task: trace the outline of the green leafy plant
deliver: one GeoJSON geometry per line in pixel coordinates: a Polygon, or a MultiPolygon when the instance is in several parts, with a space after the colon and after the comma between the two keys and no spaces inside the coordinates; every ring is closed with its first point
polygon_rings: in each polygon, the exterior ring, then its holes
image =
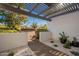
{"type": "Polygon", "coordinates": [[[68,39],[64,45],[64,47],[70,49],[71,47],[71,43],[68,39]]]}
{"type": "Polygon", "coordinates": [[[76,56],[79,56],[79,52],[75,51],[69,51],[76,56]]]}
{"type": "Polygon", "coordinates": [[[76,37],[73,37],[72,46],[77,47],[79,47],[79,42],[78,42],[76,37]]]}
{"type": "Polygon", "coordinates": [[[38,26],[37,23],[34,23],[30,26],[35,30],[36,30],[38,26]]]}
{"type": "MultiPolygon", "coordinates": [[[[13,12],[6,12],[5,10],[1,10],[3,11],[0,11],[0,15],[4,17],[0,18],[2,19],[0,22],[0,23],[4,23],[6,27],[7,26],[10,30],[14,30],[21,31],[21,24],[26,22],[27,20],[27,16],[13,12]]],[[[9,5],[15,6],[20,9],[23,8],[24,10],[25,6],[24,8],[25,4],[23,3],[14,3],[9,5]]]]}
{"type": "Polygon", "coordinates": [[[69,37],[70,36],[66,36],[64,32],[58,34],[61,36],[59,38],[61,43],[65,44],[67,40],[69,37]]]}
{"type": "Polygon", "coordinates": [[[12,51],[10,52],[9,52],[8,56],[13,56],[14,54],[14,52],[12,51]]]}

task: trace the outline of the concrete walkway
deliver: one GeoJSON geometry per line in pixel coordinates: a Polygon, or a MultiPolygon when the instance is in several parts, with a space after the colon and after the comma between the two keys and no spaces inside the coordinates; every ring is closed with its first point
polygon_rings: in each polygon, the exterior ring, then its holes
{"type": "Polygon", "coordinates": [[[28,44],[32,51],[38,56],[64,56],[66,55],[62,52],[56,50],[42,43],[37,40],[32,40],[34,41],[30,41],[28,44]]]}

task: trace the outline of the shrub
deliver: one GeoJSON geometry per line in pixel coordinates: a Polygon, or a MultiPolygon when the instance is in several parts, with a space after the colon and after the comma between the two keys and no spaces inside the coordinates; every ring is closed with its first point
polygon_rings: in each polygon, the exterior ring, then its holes
{"type": "Polygon", "coordinates": [[[79,56],[79,52],[75,51],[69,51],[76,56],[79,56]]]}
{"type": "Polygon", "coordinates": [[[64,45],[64,47],[70,49],[71,47],[71,43],[68,39],[64,45]]]}
{"type": "Polygon", "coordinates": [[[76,37],[73,37],[73,40],[71,45],[75,47],[79,47],[79,42],[78,42],[76,37]]]}
{"type": "Polygon", "coordinates": [[[15,53],[11,51],[8,55],[9,56],[13,56],[14,54],[15,53]]]}

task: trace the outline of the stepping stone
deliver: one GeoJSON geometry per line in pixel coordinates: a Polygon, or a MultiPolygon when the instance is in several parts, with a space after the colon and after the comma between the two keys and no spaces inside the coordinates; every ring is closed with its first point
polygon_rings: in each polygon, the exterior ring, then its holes
{"type": "Polygon", "coordinates": [[[58,52],[54,55],[58,56],[62,53],[60,52],[58,52]]]}
{"type": "Polygon", "coordinates": [[[38,41],[31,41],[33,42],[29,42],[29,44],[28,44],[31,49],[37,56],[43,55],[47,56],[48,55],[52,56],[50,55],[57,56],[65,56],[65,54],[59,51],[49,47],[49,46],[46,45],[38,41]],[[35,52],[35,51],[39,51],[40,52],[35,52]]]}
{"type": "Polygon", "coordinates": [[[54,50],[50,50],[49,53],[55,52],[54,51],[54,50]]]}
{"type": "Polygon", "coordinates": [[[53,51],[51,54],[56,55],[54,54],[58,52],[57,51],[53,51]]]}
{"type": "Polygon", "coordinates": [[[60,53],[62,54],[59,54],[59,56],[64,56],[64,53],[60,53]]]}

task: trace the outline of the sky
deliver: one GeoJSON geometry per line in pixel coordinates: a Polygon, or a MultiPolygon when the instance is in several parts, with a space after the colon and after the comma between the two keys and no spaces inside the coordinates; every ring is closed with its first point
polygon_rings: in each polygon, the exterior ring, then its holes
{"type": "MultiPolygon", "coordinates": [[[[47,20],[46,22],[45,20],[32,17],[28,16],[28,22],[27,22],[23,25],[27,25],[28,26],[32,25],[33,21],[35,23],[37,23],[37,25],[42,25],[47,24],[47,20]]],[[[34,14],[38,14],[47,9],[48,9],[48,6],[44,4],[38,4],[40,5],[31,12],[34,14]]],[[[35,5],[37,4],[35,3],[30,3],[26,4],[26,10],[32,10],[34,4],[35,5]]],[[[44,16],[44,14],[41,14],[41,16],[44,16]]]]}
{"type": "Polygon", "coordinates": [[[32,17],[28,16],[28,21],[23,25],[28,26],[32,25],[32,23],[37,23],[37,25],[42,25],[47,24],[47,21],[45,20],[32,17]]]}

